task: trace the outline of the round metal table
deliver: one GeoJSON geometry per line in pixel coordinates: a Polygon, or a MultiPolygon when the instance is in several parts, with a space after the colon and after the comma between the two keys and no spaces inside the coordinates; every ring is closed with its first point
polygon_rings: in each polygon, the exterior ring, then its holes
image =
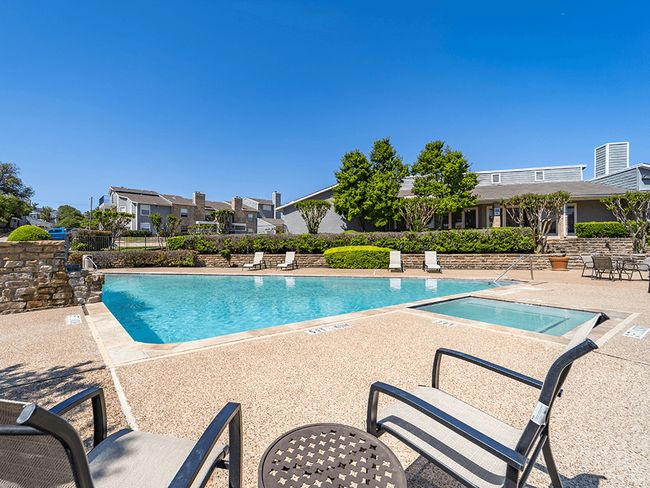
{"type": "Polygon", "coordinates": [[[266,450],[260,462],[258,476],[259,487],[268,488],[302,488],[367,487],[406,488],[406,476],[399,461],[391,450],[377,438],[366,432],[349,426],[323,423],[304,426],[287,432],[274,441],[266,450]]]}

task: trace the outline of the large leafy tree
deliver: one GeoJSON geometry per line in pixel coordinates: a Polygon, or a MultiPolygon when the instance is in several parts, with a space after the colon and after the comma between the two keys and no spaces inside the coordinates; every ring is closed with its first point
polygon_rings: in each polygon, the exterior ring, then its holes
{"type": "Polygon", "coordinates": [[[46,206],[41,209],[41,211],[40,218],[48,222],[53,219],[52,213],[53,215],[54,210],[52,207],[46,206]]]}
{"type": "Polygon", "coordinates": [[[372,173],[369,181],[368,192],[368,197],[365,203],[365,211],[368,219],[377,227],[385,226],[391,221],[398,220],[400,215],[400,205],[398,196],[404,177],[410,173],[407,165],[403,164],[402,160],[390,142],[390,137],[375,141],[370,154],[370,160],[372,164],[372,173]]]}
{"type": "Polygon", "coordinates": [[[357,220],[364,231],[367,214],[367,203],[369,191],[369,183],[372,173],[372,166],[364,154],[356,148],[354,151],[346,153],[341,160],[342,164],[338,172],[335,173],[337,184],[333,191],[334,195],[333,203],[335,212],[350,221],[357,220]]]}
{"type": "Polygon", "coordinates": [[[306,200],[295,203],[295,206],[301,215],[305,223],[310,234],[317,234],[320,224],[331,206],[329,202],[322,200],[306,200]]]}
{"type": "Polygon", "coordinates": [[[84,228],[87,224],[87,220],[85,216],[79,210],[74,207],[67,205],[63,205],[58,207],[57,211],[59,215],[59,219],[58,226],[68,228],[84,228]]]}
{"type": "Polygon", "coordinates": [[[438,140],[427,144],[418,157],[417,161],[411,166],[411,174],[416,176],[413,187],[412,193],[417,196],[437,199],[437,213],[455,212],[476,205],[476,196],[472,193],[478,183],[478,175],[470,170],[470,165],[462,152],[454,150],[442,141],[438,140]]]}
{"type": "Polygon", "coordinates": [[[13,217],[20,217],[29,213],[32,208],[32,205],[20,199],[13,195],[4,195],[0,194],[0,226],[7,226],[12,216],[13,217]]]}
{"type": "Polygon", "coordinates": [[[5,195],[13,195],[19,199],[29,203],[31,198],[35,194],[32,188],[25,185],[19,177],[20,171],[16,165],[9,163],[4,163],[0,162],[0,194],[5,195]]]}
{"type": "Polygon", "coordinates": [[[570,200],[570,193],[563,191],[559,191],[554,193],[546,195],[542,195],[531,193],[518,195],[506,200],[501,200],[501,206],[505,208],[509,217],[519,225],[522,226],[530,225],[532,233],[532,237],[536,247],[535,251],[542,254],[545,250],[549,233],[554,221],[559,223],[559,216],[563,211],[564,207],[570,200]]]}
{"type": "Polygon", "coordinates": [[[627,192],[623,195],[615,195],[603,198],[601,201],[613,213],[615,217],[626,229],[630,234],[633,244],[633,253],[644,253],[646,248],[647,235],[650,224],[650,192],[627,192]]]}

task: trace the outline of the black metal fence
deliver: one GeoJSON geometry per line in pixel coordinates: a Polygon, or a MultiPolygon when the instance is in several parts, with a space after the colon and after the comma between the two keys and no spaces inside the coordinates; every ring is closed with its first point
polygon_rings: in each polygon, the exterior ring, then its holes
{"type": "Polygon", "coordinates": [[[114,242],[110,236],[90,236],[78,235],[69,239],[68,250],[72,252],[87,252],[110,251],[143,250],[165,249],[166,245],[166,238],[150,237],[121,237],[114,242]]]}

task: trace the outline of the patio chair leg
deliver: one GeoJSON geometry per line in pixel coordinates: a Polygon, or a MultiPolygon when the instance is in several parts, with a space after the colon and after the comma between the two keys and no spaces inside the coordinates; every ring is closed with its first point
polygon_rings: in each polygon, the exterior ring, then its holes
{"type": "Polygon", "coordinates": [[[562,483],[551,451],[550,444],[550,439],[548,436],[542,448],[543,454],[548,472],[551,479],[553,488],[564,488],[562,483]]]}

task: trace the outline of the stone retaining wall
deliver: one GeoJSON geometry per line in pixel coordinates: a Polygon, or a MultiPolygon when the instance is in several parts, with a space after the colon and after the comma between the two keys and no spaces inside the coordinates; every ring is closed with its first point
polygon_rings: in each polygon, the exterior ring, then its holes
{"type": "Polygon", "coordinates": [[[68,306],[101,301],[104,276],[85,271],[66,272],[65,257],[65,245],[63,241],[33,241],[31,242],[0,242],[0,314],[5,314],[31,310],[68,306]]]}

